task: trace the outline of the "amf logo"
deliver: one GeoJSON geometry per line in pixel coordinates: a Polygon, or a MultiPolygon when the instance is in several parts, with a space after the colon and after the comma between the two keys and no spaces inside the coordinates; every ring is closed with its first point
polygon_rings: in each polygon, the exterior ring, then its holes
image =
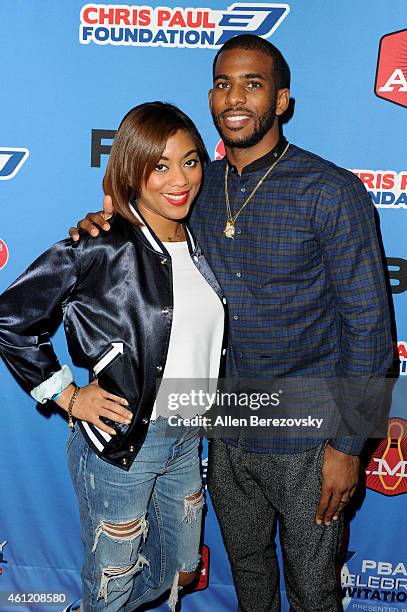
{"type": "Polygon", "coordinates": [[[388,437],[382,440],[372,456],[366,470],[366,487],[388,496],[393,496],[407,493],[407,420],[400,418],[390,418],[388,425],[388,437]]]}
{"type": "Polygon", "coordinates": [[[377,96],[399,105],[407,107],[407,68],[406,59],[407,37],[407,28],[399,31],[387,34],[381,38],[380,42],[375,84],[375,93],[377,96]]]}
{"type": "Polygon", "coordinates": [[[84,44],[92,43],[101,45],[150,46],[199,48],[218,48],[230,38],[239,34],[249,33],[267,38],[278,28],[289,12],[290,8],[288,4],[238,2],[223,10],[217,10],[206,8],[161,7],[89,3],[83,6],[80,13],[79,43],[84,44]]]}

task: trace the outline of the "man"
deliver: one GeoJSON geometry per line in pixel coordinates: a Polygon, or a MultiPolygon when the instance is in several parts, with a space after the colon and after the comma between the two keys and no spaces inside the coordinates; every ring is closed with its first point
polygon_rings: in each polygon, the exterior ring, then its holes
{"type": "MultiPolygon", "coordinates": [[[[227,377],[268,380],[272,377],[336,378],[341,377],[357,380],[384,376],[392,361],[389,314],[373,206],[362,184],[353,174],[289,143],[280,135],[279,119],[289,107],[289,69],[280,52],[270,42],[252,35],[241,35],[227,41],[215,56],[213,86],[208,95],[213,120],[225,144],[227,159],[209,165],[191,223],[228,300],[230,319],[227,377]]],[[[278,566],[274,542],[275,524],[278,519],[286,585],[291,610],[309,612],[342,610],[334,566],[341,535],[342,511],[356,490],[363,439],[345,435],[327,440],[293,435],[287,438],[244,438],[211,441],[209,464],[209,488],[232,568],[241,612],[277,611],[280,607],[278,566]]],[[[94,214],[80,225],[96,235],[94,224],[109,229],[101,215],[94,214]]],[[[74,239],[79,238],[74,227],[70,232],[74,239]]]]}

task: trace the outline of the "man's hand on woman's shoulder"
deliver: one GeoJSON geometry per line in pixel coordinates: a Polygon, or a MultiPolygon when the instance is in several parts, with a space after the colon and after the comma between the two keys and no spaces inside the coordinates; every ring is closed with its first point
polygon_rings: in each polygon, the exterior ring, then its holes
{"type": "Polygon", "coordinates": [[[89,212],[84,219],[80,220],[77,227],[71,227],[69,230],[69,234],[73,241],[77,241],[80,239],[79,232],[79,228],[84,230],[93,237],[96,237],[99,233],[99,228],[109,232],[110,228],[110,224],[106,221],[113,215],[114,211],[112,200],[110,196],[106,195],[103,201],[103,211],[93,213],[89,212]]]}

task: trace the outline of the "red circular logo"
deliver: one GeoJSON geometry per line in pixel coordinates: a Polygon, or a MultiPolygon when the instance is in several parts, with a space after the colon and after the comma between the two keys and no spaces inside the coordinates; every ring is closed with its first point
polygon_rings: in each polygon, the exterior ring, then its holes
{"type": "Polygon", "coordinates": [[[215,148],[215,151],[214,156],[215,160],[220,160],[224,158],[226,154],[224,144],[222,140],[221,141],[220,139],[215,148]]]}
{"type": "Polygon", "coordinates": [[[9,257],[9,254],[7,246],[4,241],[0,239],[0,270],[6,265],[9,257]]]}
{"type": "Polygon", "coordinates": [[[8,249],[6,244],[0,237],[0,271],[5,266],[8,261],[8,249]]]}

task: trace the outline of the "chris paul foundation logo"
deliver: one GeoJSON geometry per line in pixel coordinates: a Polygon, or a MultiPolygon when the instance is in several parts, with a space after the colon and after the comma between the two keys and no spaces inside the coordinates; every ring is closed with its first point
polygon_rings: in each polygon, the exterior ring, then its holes
{"type": "Polygon", "coordinates": [[[265,3],[245,3],[237,2],[225,9],[168,7],[162,6],[144,6],[89,3],[83,6],[80,13],[79,42],[84,45],[91,43],[100,45],[133,46],[153,46],[191,48],[218,48],[235,35],[247,33],[269,38],[289,13],[290,8],[288,4],[265,3]]]}

